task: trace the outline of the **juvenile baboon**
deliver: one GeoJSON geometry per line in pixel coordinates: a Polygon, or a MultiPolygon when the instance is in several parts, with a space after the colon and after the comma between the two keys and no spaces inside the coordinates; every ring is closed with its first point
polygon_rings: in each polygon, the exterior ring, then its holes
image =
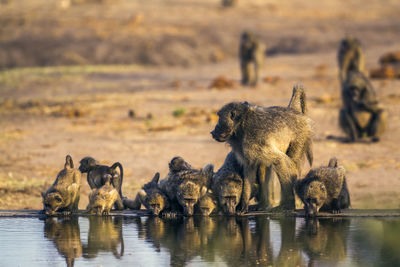
{"type": "Polygon", "coordinates": [[[263,46],[254,33],[247,31],[242,33],[240,42],[239,51],[239,55],[242,78],[241,82],[243,85],[256,86],[258,81],[258,77],[259,69],[263,64],[264,54],[264,50],[263,46]]]}
{"type": "Polygon", "coordinates": [[[87,209],[89,213],[94,213],[97,215],[108,215],[113,205],[118,198],[119,195],[117,189],[112,186],[111,182],[112,176],[109,174],[104,174],[105,184],[101,187],[92,191],[89,195],[89,203],[87,209]]]}
{"type": "Polygon", "coordinates": [[[184,161],[181,157],[174,157],[169,164],[170,170],[168,176],[160,182],[160,187],[169,199],[172,206],[178,204],[183,210],[184,216],[193,216],[194,206],[201,197],[207,192],[207,188],[209,188],[213,173],[213,165],[209,164],[199,170],[192,168],[188,168],[189,164],[184,161]]]}
{"type": "Polygon", "coordinates": [[[41,193],[42,195],[44,208],[43,212],[49,215],[54,214],[57,212],[61,212],[65,215],[67,215],[78,210],[79,199],[80,197],[81,173],[76,169],[74,169],[73,161],[70,155],[67,155],[65,164],[64,169],[59,172],[54,183],[45,193],[41,193]]]}
{"type": "Polygon", "coordinates": [[[83,173],[87,173],[87,180],[89,185],[91,189],[99,188],[105,184],[105,174],[109,174],[113,177],[111,181],[114,188],[116,188],[119,194],[118,198],[114,205],[115,209],[119,210],[123,210],[124,206],[122,201],[123,197],[121,187],[122,189],[123,177],[123,169],[122,165],[118,162],[114,163],[111,167],[103,165],[99,165],[95,159],[91,157],[84,157],[80,162],[79,170],[83,173]],[[118,166],[120,172],[119,174],[116,170],[118,166]]]}
{"type": "Polygon", "coordinates": [[[304,179],[298,181],[296,187],[296,191],[298,195],[303,202],[306,216],[309,217],[316,216],[319,210],[333,211],[331,213],[340,213],[340,210],[350,207],[350,198],[345,175],[345,169],[341,166],[337,166],[337,158],[331,158],[327,167],[321,167],[311,170],[304,179]]]}
{"type": "Polygon", "coordinates": [[[158,216],[157,215],[165,209],[169,208],[169,202],[167,197],[161,190],[158,183],[159,182],[160,174],[156,173],[152,180],[144,185],[140,191],[138,192],[136,197],[134,201],[124,199],[124,205],[131,209],[140,209],[141,204],[154,215],[158,216]]]}
{"type": "Polygon", "coordinates": [[[362,49],[361,44],[359,40],[353,37],[349,36],[342,40],[340,46],[338,53],[339,73],[339,77],[342,84],[346,81],[348,73],[353,71],[358,72],[365,73],[365,62],[364,53],[362,49]]]}
{"type": "Polygon", "coordinates": [[[195,206],[196,212],[204,216],[208,216],[214,212],[216,210],[217,206],[217,202],[213,193],[211,190],[208,190],[206,194],[198,200],[197,204],[195,206]]]}
{"type": "Polygon", "coordinates": [[[344,132],[347,134],[351,142],[356,141],[364,137],[371,137],[373,141],[378,141],[386,128],[387,114],[380,106],[377,100],[376,95],[371,83],[368,80],[361,72],[351,72],[343,85],[342,92],[343,107],[340,111],[339,116],[339,123],[344,132]]]}
{"type": "MultiPolygon", "coordinates": [[[[241,212],[247,212],[249,200],[251,195],[251,187],[255,182],[257,177],[262,198],[260,202],[266,206],[268,202],[269,167],[277,174],[281,185],[281,199],[280,206],[275,210],[284,209],[295,209],[295,203],[293,187],[305,154],[311,166],[312,162],[312,133],[311,120],[302,112],[296,110],[289,106],[296,106],[293,102],[287,107],[269,107],[265,108],[244,103],[233,102],[226,105],[218,111],[219,121],[211,133],[214,139],[220,142],[227,142],[232,148],[238,161],[244,166],[244,180],[241,201],[241,212]]],[[[292,99],[303,99],[305,108],[305,94],[302,86],[294,86],[292,99]],[[294,97],[299,94],[304,97],[294,97]]]]}
{"type": "Polygon", "coordinates": [[[234,215],[236,212],[236,208],[239,203],[241,199],[243,183],[243,169],[241,165],[237,160],[234,152],[231,151],[227,156],[224,163],[221,167],[213,176],[212,189],[218,201],[219,206],[223,213],[229,215],[234,215]]]}

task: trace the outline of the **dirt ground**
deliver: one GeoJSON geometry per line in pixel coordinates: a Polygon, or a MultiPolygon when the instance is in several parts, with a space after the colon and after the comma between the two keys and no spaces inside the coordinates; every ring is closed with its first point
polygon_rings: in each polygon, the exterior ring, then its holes
{"type": "MultiPolygon", "coordinates": [[[[301,83],[305,86],[308,99],[309,115],[315,122],[314,153],[314,166],[326,165],[331,156],[336,156],[346,169],[353,208],[400,208],[400,79],[372,80],[379,99],[389,114],[388,128],[380,143],[342,143],[327,136],[344,137],[338,126],[338,111],[341,106],[336,54],[340,38],[349,33],[358,36],[364,44],[368,69],[378,66],[378,59],[385,52],[398,50],[400,22],[398,15],[400,5],[399,1],[388,1],[384,7],[380,1],[312,1],[284,1],[239,1],[238,6],[225,11],[218,7],[219,1],[161,1],[131,1],[144,16],[146,29],[152,29],[152,36],[163,36],[168,30],[180,35],[186,28],[192,38],[202,40],[193,48],[185,48],[183,58],[190,58],[191,52],[202,55],[209,52],[206,39],[216,35],[229,42],[218,42],[219,49],[228,51],[218,60],[205,60],[195,56],[192,63],[173,66],[163,59],[164,51],[156,56],[162,59],[160,64],[98,65],[62,66],[5,69],[0,72],[0,209],[42,208],[40,193],[52,183],[64,164],[65,155],[70,154],[77,166],[80,159],[89,155],[108,165],[118,160],[124,167],[123,193],[132,199],[143,183],[152,178],[155,172],[160,172],[162,177],[167,174],[168,164],[172,157],[180,155],[195,167],[200,167],[212,162],[217,170],[221,165],[230,147],[213,140],[209,132],[214,128],[217,119],[215,112],[223,105],[231,101],[246,101],[265,106],[288,104],[294,84],[301,83]],[[246,28],[256,31],[270,50],[261,71],[261,82],[256,88],[242,87],[236,54],[240,31],[246,28]],[[217,76],[223,76],[234,82],[234,87],[226,89],[208,88],[217,76]],[[135,116],[128,116],[131,109],[135,116]],[[173,25],[173,31],[167,25],[173,25]],[[205,19],[208,10],[210,15],[205,19]]],[[[83,176],[80,207],[85,209],[88,199],[89,187],[83,176]]],[[[18,11],[17,6],[25,1],[9,1],[8,8],[18,11]]],[[[40,11],[36,10],[32,18],[40,18],[40,11]]],[[[89,13],[95,18],[97,7],[89,13]]],[[[75,11],[87,6],[72,6],[75,11]]],[[[310,169],[304,164],[303,175],[310,169]]],[[[120,1],[123,8],[129,1],[120,1]]],[[[7,16],[0,11],[0,20],[7,16]]],[[[114,5],[112,14],[118,14],[114,5]]],[[[47,55],[45,49],[38,52],[47,55]]]]}

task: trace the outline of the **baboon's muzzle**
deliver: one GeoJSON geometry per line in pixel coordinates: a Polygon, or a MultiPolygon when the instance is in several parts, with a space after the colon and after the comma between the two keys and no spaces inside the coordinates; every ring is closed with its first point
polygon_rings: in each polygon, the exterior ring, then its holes
{"type": "Polygon", "coordinates": [[[219,130],[217,127],[212,131],[210,132],[213,138],[214,139],[219,142],[224,142],[229,138],[230,134],[231,133],[227,131],[223,131],[219,130]]]}

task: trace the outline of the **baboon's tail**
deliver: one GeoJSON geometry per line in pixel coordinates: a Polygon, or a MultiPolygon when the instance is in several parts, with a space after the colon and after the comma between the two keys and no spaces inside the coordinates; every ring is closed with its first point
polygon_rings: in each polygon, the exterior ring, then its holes
{"type": "Polygon", "coordinates": [[[311,166],[312,166],[313,160],[313,156],[312,143],[312,139],[310,138],[308,138],[305,144],[305,151],[307,159],[310,165],[311,166]]]}
{"type": "Polygon", "coordinates": [[[299,84],[296,84],[293,88],[292,98],[291,99],[289,103],[288,107],[293,109],[304,114],[306,114],[307,113],[306,98],[303,85],[299,84]]]}
{"type": "Polygon", "coordinates": [[[118,190],[119,193],[121,198],[123,197],[122,194],[122,190],[121,190],[123,182],[123,169],[122,165],[118,162],[115,163],[111,166],[112,167],[110,168],[115,170],[117,166],[120,170],[120,175],[121,179],[120,184],[118,190]]]}

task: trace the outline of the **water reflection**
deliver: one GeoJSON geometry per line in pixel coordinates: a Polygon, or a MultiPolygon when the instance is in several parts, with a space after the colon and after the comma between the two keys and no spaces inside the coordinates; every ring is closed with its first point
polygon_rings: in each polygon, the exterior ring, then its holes
{"type": "Polygon", "coordinates": [[[194,217],[169,220],[156,217],[101,217],[94,216],[87,218],[67,218],[63,219],[51,218],[44,220],[44,236],[54,244],[57,252],[64,258],[69,267],[79,260],[80,265],[93,264],[97,261],[117,265],[132,263],[140,264],[149,259],[158,265],[184,266],[201,262],[208,264],[219,263],[229,266],[251,266],[255,265],[266,266],[330,266],[335,265],[350,266],[400,266],[400,219],[322,219],[306,220],[298,218],[271,218],[264,216],[242,217],[194,217]]]}

